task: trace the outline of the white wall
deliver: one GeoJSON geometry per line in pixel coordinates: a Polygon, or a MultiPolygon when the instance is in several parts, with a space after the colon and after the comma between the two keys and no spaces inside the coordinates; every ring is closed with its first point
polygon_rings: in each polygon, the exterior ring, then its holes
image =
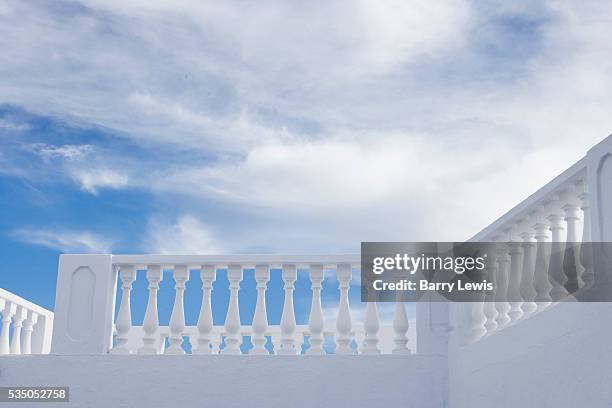
{"type": "MultiPolygon", "coordinates": [[[[438,390],[437,382],[442,375],[439,370],[443,365],[440,359],[423,356],[263,356],[118,356],[114,355],[80,356],[49,356],[0,357],[0,386],[15,385],[43,385],[70,386],[70,404],[53,404],[54,407],[196,407],[284,407],[400,407],[437,408],[445,406],[444,397],[438,390]]],[[[25,408],[30,405],[25,403],[18,406],[25,408]]]]}
{"type": "Polygon", "coordinates": [[[610,408],[612,404],[612,303],[565,303],[557,305],[542,313],[472,345],[452,349],[450,357],[450,392],[451,408],[504,408],[509,407],[532,408],[576,408],[610,408]]]}

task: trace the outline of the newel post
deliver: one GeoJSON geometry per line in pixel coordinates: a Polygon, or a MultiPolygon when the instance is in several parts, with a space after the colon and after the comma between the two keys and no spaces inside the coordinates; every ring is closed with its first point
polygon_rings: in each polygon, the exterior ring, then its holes
{"type": "Polygon", "coordinates": [[[60,255],[57,283],[54,321],[51,354],[100,354],[107,353],[111,347],[117,280],[117,273],[113,268],[111,255],[65,255],[60,255]]]}
{"type": "Polygon", "coordinates": [[[601,142],[589,150],[587,154],[587,189],[589,198],[591,213],[591,241],[596,242],[612,242],[612,213],[609,209],[612,204],[612,183],[609,182],[612,178],[612,134],[601,142]]]}
{"type": "Polygon", "coordinates": [[[592,247],[581,248],[590,251],[581,258],[582,263],[593,268],[592,275],[590,271],[586,272],[586,281],[593,279],[592,287],[585,287],[586,291],[577,296],[597,300],[608,299],[612,288],[612,234],[612,134],[589,150],[586,157],[587,167],[587,190],[582,194],[583,202],[583,209],[588,216],[585,216],[585,222],[590,221],[590,239],[592,247]],[[591,256],[593,259],[584,259],[591,256]]]}

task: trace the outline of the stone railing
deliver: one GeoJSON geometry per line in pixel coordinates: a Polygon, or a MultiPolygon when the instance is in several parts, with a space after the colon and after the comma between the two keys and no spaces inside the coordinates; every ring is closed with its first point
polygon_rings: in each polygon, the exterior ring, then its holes
{"type": "Polygon", "coordinates": [[[592,286],[595,278],[591,242],[612,242],[612,135],[592,148],[587,155],[550,182],[472,238],[472,242],[492,242],[493,251],[489,256],[489,267],[488,276],[494,277],[496,292],[485,294],[481,302],[454,305],[456,324],[464,342],[471,343],[530,317],[561,301],[575,300],[576,295],[592,286]]]}
{"type": "Polygon", "coordinates": [[[51,335],[53,327],[54,314],[53,313],[18,296],[5,290],[0,288],[0,310],[2,319],[2,323],[0,327],[0,355],[43,354],[48,354],[51,346],[51,335]]]}
{"type": "Polygon", "coordinates": [[[409,325],[404,303],[396,303],[393,325],[381,327],[376,303],[367,303],[363,324],[357,324],[352,321],[348,295],[350,283],[354,273],[359,273],[360,259],[358,255],[312,255],[296,256],[274,255],[175,255],[62,255],[60,260],[56,309],[56,324],[53,339],[53,352],[64,354],[102,353],[121,354],[254,354],[265,355],[269,354],[290,355],[306,354],[323,355],[329,351],[324,344],[326,339],[335,343],[333,354],[410,354],[407,333],[409,325]],[[266,292],[271,273],[280,273],[284,286],[284,297],[280,325],[269,325],[266,310],[266,292]],[[297,325],[293,300],[298,271],[307,273],[311,286],[311,306],[307,325],[297,325]],[[228,306],[223,327],[213,325],[212,289],[218,271],[226,272],[230,291],[228,306]],[[339,286],[338,311],[334,322],[325,322],[321,301],[322,283],[326,274],[337,279],[339,286]],[[165,272],[171,273],[174,283],[174,297],[169,326],[159,326],[158,289],[165,272]],[[239,301],[240,282],[247,277],[256,281],[256,301],[251,325],[241,325],[239,301]],[[197,275],[201,281],[199,318],[195,326],[186,326],[184,299],[188,280],[197,275]],[[133,284],[139,273],[145,276],[148,284],[147,303],[142,326],[134,326],[131,299],[133,284]],[[116,320],[114,319],[117,279],[120,280],[121,292],[116,320]],[[250,337],[252,348],[241,347],[246,337],[250,337]]]}

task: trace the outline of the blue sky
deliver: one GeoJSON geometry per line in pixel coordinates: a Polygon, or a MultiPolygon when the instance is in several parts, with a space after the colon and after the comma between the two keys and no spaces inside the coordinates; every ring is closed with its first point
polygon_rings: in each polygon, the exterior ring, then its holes
{"type": "MultiPolygon", "coordinates": [[[[360,241],[459,240],[468,238],[575,161],[612,130],[612,29],[607,18],[612,10],[610,2],[467,1],[329,1],[312,3],[164,1],[89,1],[0,1],[0,257],[3,261],[0,286],[51,309],[53,304],[57,256],[61,253],[100,252],[127,253],[325,253],[358,251],[360,241]]],[[[305,306],[298,307],[298,316],[305,316],[305,306]]],[[[326,300],[337,293],[331,286],[326,300]]]]}

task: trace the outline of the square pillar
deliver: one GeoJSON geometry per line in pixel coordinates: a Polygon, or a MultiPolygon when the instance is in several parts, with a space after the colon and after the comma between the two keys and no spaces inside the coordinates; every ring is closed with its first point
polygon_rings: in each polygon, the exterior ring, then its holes
{"type": "Polygon", "coordinates": [[[68,355],[79,354],[103,354],[108,352],[112,345],[112,337],[117,279],[117,274],[112,265],[112,255],[72,255],[64,254],[60,255],[57,282],[54,323],[51,353],[68,355]]]}

